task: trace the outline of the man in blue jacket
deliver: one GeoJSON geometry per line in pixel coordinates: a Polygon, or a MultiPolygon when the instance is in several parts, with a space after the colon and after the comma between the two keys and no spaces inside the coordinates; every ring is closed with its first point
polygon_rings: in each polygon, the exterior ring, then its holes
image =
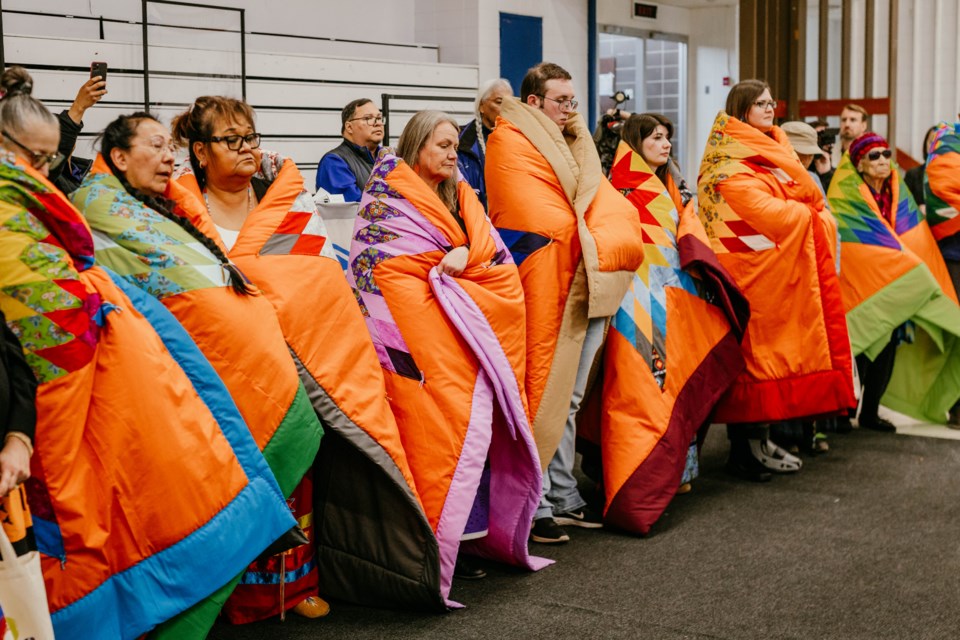
{"type": "Polygon", "coordinates": [[[341,112],[343,142],[338,146],[324,155],[319,164],[316,176],[316,188],[321,188],[332,194],[342,194],[346,202],[359,202],[365,184],[372,170],[374,162],[384,136],[384,124],[382,112],[370,99],[362,98],[349,102],[341,112]]]}

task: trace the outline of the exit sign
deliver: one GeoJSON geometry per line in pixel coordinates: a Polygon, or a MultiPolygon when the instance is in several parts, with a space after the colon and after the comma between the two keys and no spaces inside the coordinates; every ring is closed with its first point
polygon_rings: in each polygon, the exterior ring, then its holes
{"type": "Polygon", "coordinates": [[[658,6],[656,5],[637,2],[633,2],[633,17],[638,18],[656,19],[657,17],[658,6]]]}

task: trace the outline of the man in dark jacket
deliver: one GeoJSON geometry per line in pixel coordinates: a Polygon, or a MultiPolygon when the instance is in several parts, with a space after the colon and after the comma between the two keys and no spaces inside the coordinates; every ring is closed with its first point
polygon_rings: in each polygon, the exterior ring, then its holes
{"type": "Polygon", "coordinates": [[[331,194],[341,194],[347,202],[358,202],[366,182],[372,170],[374,162],[384,136],[384,124],[382,112],[370,99],[362,98],[349,102],[341,112],[343,142],[337,147],[325,154],[319,163],[316,178],[316,189],[323,189],[331,194]]]}

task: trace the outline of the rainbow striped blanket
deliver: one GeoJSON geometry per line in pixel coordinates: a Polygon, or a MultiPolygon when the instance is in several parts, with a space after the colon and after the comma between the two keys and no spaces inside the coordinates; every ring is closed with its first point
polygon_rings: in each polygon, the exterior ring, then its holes
{"type": "Polygon", "coordinates": [[[899,345],[891,383],[882,401],[884,405],[916,418],[941,423],[945,421],[946,411],[960,395],[960,310],[952,296],[952,288],[941,256],[925,219],[909,192],[898,169],[894,165],[891,181],[894,205],[889,220],[883,217],[870,190],[845,153],[828,190],[829,206],[837,220],[841,241],[841,288],[851,342],[855,354],[865,353],[869,357],[874,358],[889,341],[894,329],[908,321],[917,327],[914,342],[899,345]]]}

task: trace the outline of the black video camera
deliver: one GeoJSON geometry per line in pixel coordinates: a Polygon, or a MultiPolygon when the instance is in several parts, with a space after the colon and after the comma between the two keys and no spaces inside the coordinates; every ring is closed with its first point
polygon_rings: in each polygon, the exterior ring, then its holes
{"type": "Polygon", "coordinates": [[[828,150],[832,149],[832,146],[836,143],[839,132],[839,128],[826,128],[817,132],[818,140],[818,145],[821,149],[828,150]]]}

